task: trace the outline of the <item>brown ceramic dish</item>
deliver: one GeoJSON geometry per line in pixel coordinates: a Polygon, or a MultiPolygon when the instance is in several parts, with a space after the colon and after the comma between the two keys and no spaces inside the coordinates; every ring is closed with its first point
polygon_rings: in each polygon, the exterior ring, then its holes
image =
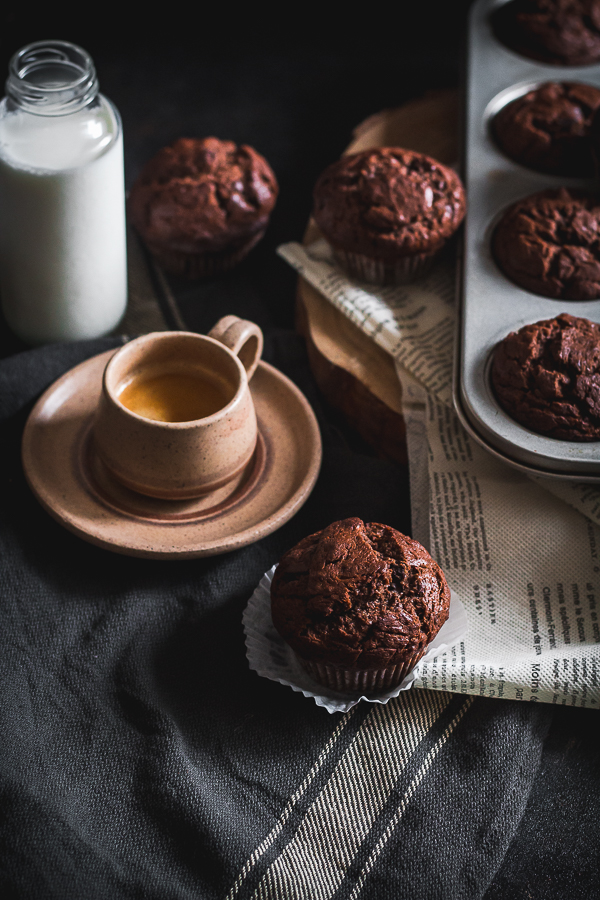
{"type": "Polygon", "coordinates": [[[113,477],[135,492],[164,499],[184,499],[196,497],[220,488],[245,469],[254,452],[257,439],[257,424],[249,384],[262,352],[263,334],[255,323],[231,315],[220,320],[208,335],[182,331],[149,333],[126,344],[110,359],[103,376],[102,392],[94,423],[94,448],[113,477]]]}
{"type": "Polygon", "coordinates": [[[44,393],[32,411],[24,431],[22,449],[23,466],[29,485],[44,508],[60,523],[86,541],[124,555],[168,559],[180,559],[217,555],[252,543],[279,528],[295,514],[309,496],[318,475],[321,459],[321,443],[317,421],[305,397],[286,376],[265,362],[259,363],[250,385],[258,422],[258,443],[254,457],[243,472],[225,487],[197,499],[175,501],[154,499],[127,489],[112,478],[95,453],[90,438],[94,414],[100,397],[103,371],[114,350],[86,361],[65,374],[44,393]]]}

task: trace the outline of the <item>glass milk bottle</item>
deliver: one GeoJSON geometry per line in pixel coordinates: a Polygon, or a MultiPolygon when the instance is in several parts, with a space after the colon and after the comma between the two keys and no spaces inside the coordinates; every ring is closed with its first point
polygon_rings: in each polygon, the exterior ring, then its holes
{"type": "Polygon", "coordinates": [[[11,59],[5,97],[0,104],[0,296],[4,315],[11,329],[29,344],[99,337],[117,326],[126,308],[127,284],[122,129],[117,109],[99,92],[92,58],[81,48],[63,41],[40,41],[24,47],[11,59]]]}

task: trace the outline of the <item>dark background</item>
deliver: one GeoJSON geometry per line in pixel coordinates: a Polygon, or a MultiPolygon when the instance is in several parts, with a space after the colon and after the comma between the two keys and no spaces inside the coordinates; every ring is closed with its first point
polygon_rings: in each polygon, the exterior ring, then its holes
{"type": "Polygon", "coordinates": [[[13,10],[5,15],[0,37],[0,72],[6,73],[10,56],[26,43],[47,38],[67,39],[86,48],[95,61],[101,89],[119,108],[124,125],[126,185],[129,189],[144,163],[161,147],[182,136],[199,137],[210,135],[252,145],[267,158],[277,175],[281,192],[266,237],[241,267],[216,282],[192,286],[174,285],[186,323],[192,329],[208,330],[224,311],[253,317],[263,327],[293,327],[295,275],[274,253],[277,244],[301,238],[310,213],[312,188],[320,172],[343,152],[356,125],[378,110],[396,106],[431,89],[458,84],[460,49],[465,28],[466,0],[444,3],[362,4],[354,14],[340,5],[301,7],[280,3],[276,16],[259,7],[241,11],[228,5],[190,13],[191,5],[165,4],[155,16],[148,9],[127,20],[124,10],[95,6],[93,15],[68,16],[59,12],[13,10]]]}

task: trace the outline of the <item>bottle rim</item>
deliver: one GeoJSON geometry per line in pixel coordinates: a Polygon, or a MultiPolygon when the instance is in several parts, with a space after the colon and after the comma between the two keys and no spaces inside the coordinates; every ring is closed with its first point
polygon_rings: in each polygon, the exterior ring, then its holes
{"type": "Polygon", "coordinates": [[[92,58],[84,49],[67,41],[45,40],[28,44],[15,53],[10,61],[6,89],[7,97],[18,107],[34,114],[48,116],[64,115],[80,109],[89,104],[98,94],[98,83],[92,58]]]}

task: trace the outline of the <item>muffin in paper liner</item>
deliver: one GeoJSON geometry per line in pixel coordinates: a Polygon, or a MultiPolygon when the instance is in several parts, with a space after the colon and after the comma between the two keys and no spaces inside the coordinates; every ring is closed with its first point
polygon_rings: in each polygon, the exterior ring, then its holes
{"type": "Polygon", "coordinates": [[[467,632],[468,625],[465,610],[455,593],[451,592],[449,617],[423,655],[413,663],[414,667],[405,673],[403,680],[392,689],[379,686],[371,688],[360,687],[352,691],[341,691],[321,685],[313,679],[301,664],[295,653],[283,640],[274,627],[271,616],[270,585],[277,566],[273,566],[263,577],[249,601],[243,615],[243,624],[249,665],[258,675],[290,687],[295,691],[314,699],[315,703],[331,712],[347,712],[361,701],[384,704],[404,690],[411,688],[416,678],[417,666],[428,659],[432,659],[460,641],[467,632]]]}
{"type": "Polygon", "coordinates": [[[346,669],[323,663],[304,659],[296,654],[299,663],[311,677],[322,685],[340,692],[377,692],[390,689],[399,684],[410,672],[424,655],[426,648],[423,648],[401,664],[387,667],[383,669],[346,669]]]}
{"type": "Polygon", "coordinates": [[[161,248],[148,244],[149,249],[156,261],[166,271],[173,275],[190,280],[210,278],[228,271],[233,268],[244,259],[264,235],[266,230],[266,226],[242,244],[238,245],[235,249],[227,248],[221,251],[194,253],[161,248]]]}
{"type": "Polygon", "coordinates": [[[328,166],[318,178],[313,193],[313,217],[322,234],[331,246],[338,265],[353,278],[377,285],[402,285],[422,276],[462,223],[466,206],[463,186],[457,173],[431,156],[401,147],[377,147],[345,155],[328,166]]]}
{"type": "Polygon", "coordinates": [[[344,251],[331,247],[336,262],[346,273],[352,277],[378,286],[407,284],[415,280],[428,272],[441,249],[433,253],[422,253],[400,258],[393,263],[371,258],[366,255],[344,251]]]}

